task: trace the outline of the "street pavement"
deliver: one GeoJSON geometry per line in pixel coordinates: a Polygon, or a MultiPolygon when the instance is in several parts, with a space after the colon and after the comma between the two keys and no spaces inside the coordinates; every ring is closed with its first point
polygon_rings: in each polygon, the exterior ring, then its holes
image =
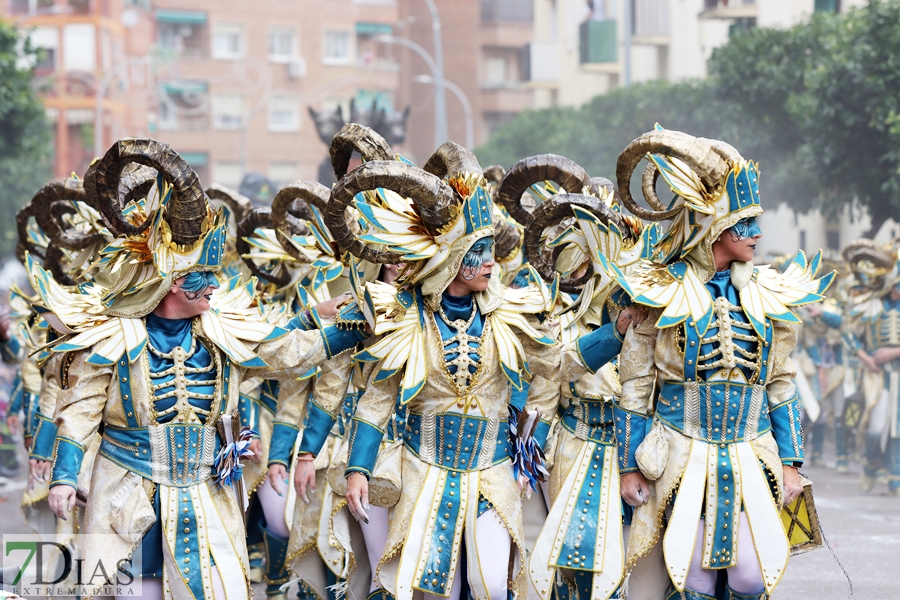
{"type": "MultiPolygon", "coordinates": [[[[801,471],[812,480],[816,504],[823,530],[834,556],[825,548],[806,553],[792,558],[782,582],[773,596],[773,600],[842,600],[849,598],[864,600],[900,600],[900,497],[888,497],[884,484],[878,485],[868,495],[861,492],[858,485],[859,467],[854,464],[849,474],[836,474],[831,462],[829,468],[806,467],[801,471]],[[846,569],[846,576],[839,563],[846,569]]],[[[25,475],[0,485],[0,533],[26,533],[22,512],[18,509],[26,482],[25,475]]],[[[264,596],[263,586],[254,586],[257,596],[264,596]]]]}

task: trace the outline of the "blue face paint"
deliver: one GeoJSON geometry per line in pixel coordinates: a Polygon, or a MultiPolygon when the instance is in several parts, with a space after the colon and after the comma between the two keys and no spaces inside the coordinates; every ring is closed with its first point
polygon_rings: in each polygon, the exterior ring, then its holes
{"type": "Polygon", "coordinates": [[[761,235],[762,233],[757,221],[756,217],[748,217],[740,220],[728,230],[731,234],[735,241],[740,241],[752,238],[761,235]]]}
{"type": "Polygon", "coordinates": [[[474,279],[479,273],[484,263],[493,261],[494,255],[494,242],[493,237],[487,237],[476,241],[463,257],[460,273],[465,280],[470,281],[474,279]]]}
{"type": "Polygon", "coordinates": [[[202,272],[192,272],[186,275],[179,287],[186,295],[191,300],[196,300],[208,287],[219,288],[219,283],[214,273],[209,271],[202,272]]]}

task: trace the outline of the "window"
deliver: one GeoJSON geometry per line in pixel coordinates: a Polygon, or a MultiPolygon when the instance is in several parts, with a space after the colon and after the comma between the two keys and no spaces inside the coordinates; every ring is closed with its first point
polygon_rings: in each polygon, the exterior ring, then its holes
{"type": "Polygon", "coordinates": [[[214,27],[213,42],[213,57],[219,59],[234,60],[242,58],[244,53],[244,49],[243,30],[241,26],[235,25],[218,25],[214,27]]]}
{"type": "Polygon", "coordinates": [[[270,180],[278,186],[283,187],[293,182],[298,179],[298,168],[296,162],[271,162],[268,168],[268,176],[270,180]]]}
{"type": "Polygon", "coordinates": [[[268,55],[270,62],[287,63],[295,57],[295,34],[293,30],[287,29],[274,29],[269,32],[268,41],[268,55]]]}
{"type": "Polygon", "coordinates": [[[287,96],[272,96],[269,101],[269,114],[268,125],[269,131],[278,132],[292,132],[298,130],[299,122],[299,102],[295,97],[287,96]]]}
{"type": "Polygon", "coordinates": [[[82,71],[93,72],[97,68],[96,59],[95,29],[93,24],[66,24],[63,29],[63,55],[64,67],[66,71],[82,71]]]}
{"type": "Polygon", "coordinates": [[[805,251],[807,244],[807,234],[806,230],[799,230],[799,249],[803,250],[805,251]]]}
{"type": "Polygon", "coordinates": [[[351,36],[350,32],[344,32],[326,31],[324,35],[324,44],[323,63],[333,65],[346,65],[351,63],[351,36]]]}
{"type": "Polygon", "coordinates": [[[207,83],[203,81],[185,80],[170,80],[159,83],[158,90],[159,120],[158,125],[161,130],[204,131],[209,128],[209,96],[207,83]]]}
{"type": "Polygon", "coordinates": [[[241,181],[243,177],[243,170],[240,162],[234,161],[216,161],[213,166],[213,181],[221,185],[236,189],[240,186],[241,181]]]}
{"type": "Polygon", "coordinates": [[[504,57],[493,56],[485,59],[485,77],[484,82],[487,84],[502,84],[508,80],[507,72],[508,66],[506,58],[504,57]]]}
{"type": "Polygon", "coordinates": [[[826,230],[826,248],[834,250],[840,250],[840,230],[826,230]]]}
{"type": "Polygon", "coordinates": [[[214,128],[219,129],[232,130],[241,128],[243,121],[244,110],[243,103],[243,97],[238,94],[216,94],[213,99],[213,110],[214,128]]]}

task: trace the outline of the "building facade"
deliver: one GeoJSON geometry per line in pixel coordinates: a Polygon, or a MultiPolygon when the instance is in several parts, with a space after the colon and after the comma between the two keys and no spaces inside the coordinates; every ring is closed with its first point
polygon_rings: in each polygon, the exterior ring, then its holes
{"type": "Polygon", "coordinates": [[[55,133],[54,174],[63,178],[74,172],[83,174],[95,154],[95,146],[106,147],[112,140],[124,135],[146,135],[153,131],[155,102],[152,69],[147,59],[155,42],[152,14],[148,0],[5,0],[2,6],[2,17],[29,31],[32,45],[39,50],[35,84],[39,90],[55,133]]]}
{"type": "MultiPolygon", "coordinates": [[[[616,87],[644,81],[661,80],[675,81],[706,76],[706,61],[715,48],[726,43],[733,32],[750,27],[789,27],[803,21],[817,11],[838,12],[866,4],[864,0],[534,0],[534,37],[529,50],[531,68],[528,74],[528,85],[535,90],[535,107],[577,106],[616,87]]],[[[760,243],[760,251],[774,253],[793,248],[812,250],[820,248],[838,249],[869,229],[869,218],[848,211],[839,218],[827,219],[817,212],[795,214],[783,204],[777,208],[772,204],[761,220],[765,234],[760,243]]],[[[895,237],[896,223],[887,222],[877,237],[886,241],[895,237]]]]}

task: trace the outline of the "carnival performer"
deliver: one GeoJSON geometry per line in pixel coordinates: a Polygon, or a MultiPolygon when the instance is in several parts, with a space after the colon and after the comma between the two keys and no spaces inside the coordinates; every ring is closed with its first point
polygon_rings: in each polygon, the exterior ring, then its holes
{"type": "MultiPolygon", "coordinates": [[[[557,597],[604,600],[617,594],[624,579],[623,503],[620,496],[615,430],[613,423],[613,400],[621,390],[615,365],[611,362],[595,372],[555,387],[560,391],[561,415],[554,432],[555,446],[549,449],[548,463],[552,463],[549,480],[550,511],[531,554],[528,573],[540,597],[548,600],[555,589],[557,597]],[[597,502],[585,505],[583,500],[597,498],[597,502]]],[[[548,282],[561,275],[560,290],[577,295],[566,300],[559,321],[559,338],[564,344],[616,320],[633,303],[607,273],[600,256],[626,270],[646,256],[656,226],[645,229],[639,220],[620,214],[614,184],[602,178],[591,179],[580,166],[560,156],[542,155],[525,159],[511,169],[497,195],[508,204],[516,203],[522,192],[552,171],[553,180],[567,183],[569,188],[583,190],[591,194],[561,193],[545,199],[532,214],[525,232],[525,252],[527,260],[548,282]]],[[[551,383],[540,379],[534,385],[551,383]]]]}
{"type": "MultiPolygon", "coordinates": [[[[529,481],[525,473],[515,473],[511,460],[508,406],[511,388],[520,389],[530,375],[570,381],[599,368],[619,351],[621,334],[639,314],[637,310],[561,349],[538,321],[555,303],[547,288],[504,289],[493,275],[493,207],[480,166],[472,153],[449,141],[438,149],[422,169],[395,161],[369,161],[342,178],[333,190],[325,221],[340,246],[369,262],[406,264],[394,287],[372,282],[357,291],[357,298],[379,340],[356,355],[358,360],[375,363],[351,425],[347,499],[353,515],[368,520],[368,482],[397,397],[408,409],[403,435],[402,492],[393,512],[386,546],[375,575],[382,586],[398,600],[411,600],[415,591],[458,600],[462,588],[461,557],[465,553],[470,594],[477,600],[507,598],[508,592],[524,597],[527,592],[519,485],[529,481]],[[368,230],[358,237],[347,226],[344,213],[350,203],[361,213],[368,230]],[[373,189],[379,192],[363,201],[354,196],[373,189]]],[[[527,410],[544,416],[532,437],[544,437],[557,402],[558,386],[545,396],[530,393],[527,410]]],[[[519,467],[534,471],[541,466],[517,460],[519,467]]]]}
{"type": "Polygon", "coordinates": [[[66,518],[75,501],[77,480],[87,441],[103,424],[102,443],[95,463],[84,531],[88,536],[84,550],[86,559],[114,566],[140,548],[144,561],[139,565],[144,597],[226,598],[249,598],[247,554],[242,532],[244,503],[240,462],[253,433],[239,428],[237,410],[240,383],[248,369],[267,368],[267,378],[290,378],[353,346],[365,336],[360,331],[283,329],[267,323],[253,305],[253,283],[220,286],[214,274],[220,270],[226,242],[223,215],[212,210],[195,173],[173,149],[152,139],[130,138],[119,140],[88,172],[84,183],[117,240],[104,249],[101,261],[109,286],[85,285],[68,292],[31,259],[28,270],[53,326],[67,334],[52,350],[65,355],[55,421],[58,427],[49,505],[60,518],[66,518]],[[132,163],[147,164],[159,172],[146,195],[123,207],[117,191],[124,167],[132,163]]]}
{"type": "Polygon", "coordinates": [[[734,600],[767,599],[785,571],[790,550],[778,511],[799,496],[802,486],[797,470],[804,460],[799,401],[793,381],[795,370],[789,356],[796,344],[799,319],[790,308],[821,300],[834,274],[816,280],[820,255],[808,263],[801,252],[784,273],[753,265],[754,249],[762,233],[755,218],[762,213],[759,196],[759,170],[726,143],[658,129],[636,139],[619,156],[617,170],[618,185],[624,206],[639,218],[655,221],[671,220],[654,248],[654,260],[627,276],[611,264],[618,283],[639,303],[651,308],[647,320],[627,334],[618,362],[622,388],[615,415],[622,497],[635,508],[625,564],[630,568],[661,541],[673,589],[668,598],[706,599],[715,598],[719,576],[726,580],[724,598],[734,600]],[[645,157],[651,162],[643,177],[643,193],[651,209],[640,207],[629,193],[632,173],[645,157]],[[661,175],[677,197],[667,207],[656,197],[655,184],[661,175]]]}
{"type": "Polygon", "coordinates": [[[862,365],[861,374],[865,405],[857,436],[863,438],[863,472],[860,479],[860,488],[866,492],[871,491],[880,477],[886,475],[889,495],[900,495],[900,392],[900,264],[896,254],[869,243],[861,247],[857,243],[848,254],[852,258],[865,259],[868,275],[863,278],[870,290],[853,298],[849,313],[852,331],[851,342],[862,365]]]}

